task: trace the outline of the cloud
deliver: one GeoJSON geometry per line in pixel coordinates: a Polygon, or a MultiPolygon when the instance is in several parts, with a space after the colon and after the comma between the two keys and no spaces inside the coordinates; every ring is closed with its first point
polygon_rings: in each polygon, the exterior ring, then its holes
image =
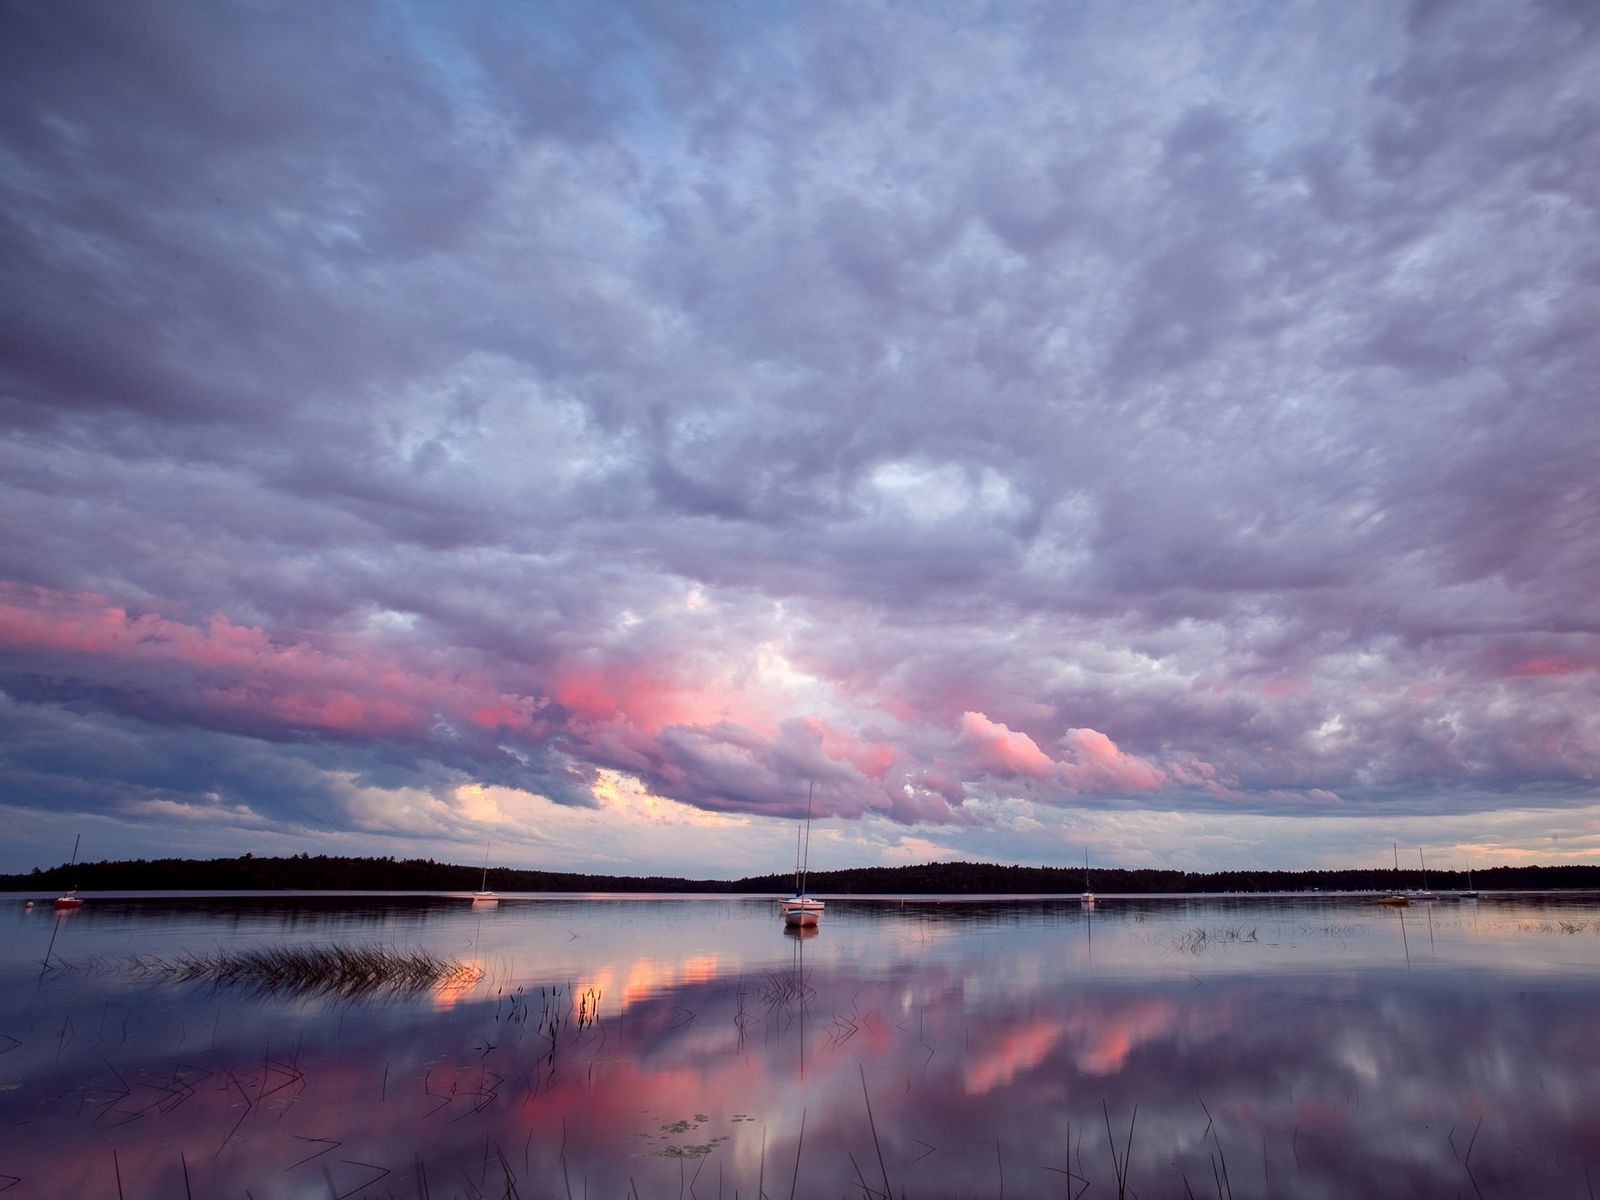
{"type": "Polygon", "coordinates": [[[0,644],[45,670],[92,678],[117,691],[123,678],[164,678],[169,694],[156,700],[124,692],[128,706],[169,706],[177,716],[217,728],[240,727],[260,733],[301,731],[367,738],[427,736],[434,725],[471,726],[484,731],[526,734],[538,730],[540,699],[497,692],[484,678],[433,675],[366,648],[336,656],[303,642],[273,642],[260,629],[240,626],[218,614],[201,626],[172,621],[150,612],[135,616],[98,596],[64,594],[0,586],[0,644]]]}
{"type": "Polygon", "coordinates": [[[1016,732],[976,712],[967,712],[962,719],[962,732],[975,747],[978,760],[984,766],[999,773],[1039,776],[1050,774],[1056,764],[1025,734],[1016,732]]]}
{"type": "Polygon", "coordinates": [[[1161,787],[1169,778],[1166,772],[1143,760],[1122,751],[1109,737],[1093,729],[1070,729],[1062,740],[1069,759],[1062,766],[1062,773],[1077,789],[1125,792],[1151,791],[1161,787]]]}
{"type": "MultiPolygon", "coordinates": [[[[1053,853],[1075,862],[1080,815],[1376,819],[1431,811],[1466,845],[1495,811],[1587,812],[1600,774],[1596,421],[1595,23],[1571,5],[1338,9],[1164,5],[1142,15],[1099,1],[1061,10],[1002,5],[959,27],[917,4],[823,5],[751,15],[621,4],[606,11],[278,14],[7,10],[0,46],[0,294],[0,678],[9,716],[0,764],[23,807],[110,820],[128,806],[245,835],[467,839],[462,787],[536,796],[576,815],[604,813],[603,781],[712,815],[792,822],[808,789],[880,859],[910,844],[1009,855],[1028,820],[1053,853]],[[126,755],[70,754],[72,726],[126,755]]],[[[630,807],[610,812],[617,831],[649,825],[630,807]]],[[[1216,854],[1252,853],[1220,833],[1216,854]]]]}

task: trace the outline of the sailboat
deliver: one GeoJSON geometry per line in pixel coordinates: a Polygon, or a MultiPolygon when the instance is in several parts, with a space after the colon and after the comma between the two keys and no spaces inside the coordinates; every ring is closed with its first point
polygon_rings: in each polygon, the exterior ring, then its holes
{"type": "Polygon", "coordinates": [[[1411,893],[1411,899],[1419,901],[1436,901],[1439,897],[1428,888],[1425,861],[1422,850],[1419,846],[1419,861],[1422,877],[1422,887],[1411,893]]]}
{"type": "Polygon", "coordinates": [[[1096,898],[1090,887],[1089,876],[1089,865],[1088,850],[1086,846],[1085,851],[1085,889],[1080,898],[1083,907],[1093,907],[1096,902],[1096,898]]]}
{"type": "MultiPolygon", "coordinates": [[[[1409,898],[1397,889],[1384,896],[1380,896],[1377,903],[1392,906],[1408,906],[1410,902],[1409,898]]],[[[1395,878],[1398,885],[1398,866],[1397,843],[1393,844],[1395,878]]]]}
{"type": "MultiPolygon", "coordinates": [[[[76,894],[77,890],[75,884],[53,902],[54,909],[58,911],[68,911],[77,909],[82,907],[83,902],[76,894]]],[[[76,858],[81,840],[81,833],[75,837],[75,844],[71,862],[71,866],[75,867],[76,858]]]]}
{"type": "Polygon", "coordinates": [[[1472,883],[1471,869],[1470,864],[1467,869],[1468,879],[1468,888],[1460,893],[1461,900],[1470,899],[1475,900],[1479,898],[1479,892],[1475,890],[1472,883]]]}
{"type": "Polygon", "coordinates": [[[494,906],[498,904],[499,900],[497,893],[487,889],[487,864],[490,846],[486,845],[484,864],[480,885],[480,889],[473,893],[472,901],[473,907],[484,906],[494,906]]]}
{"type": "Polygon", "coordinates": [[[801,831],[797,828],[796,882],[794,896],[780,899],[779,906],[781,915],[786,926],[797,927],[816,926],[825,908],[824,902],[808,895],[805,889],[809,858],[809,838],[812,810],[812,790],[815,785],[808,785],[807,819],[804,829],[804,855],[801,848],[801,831]]]}

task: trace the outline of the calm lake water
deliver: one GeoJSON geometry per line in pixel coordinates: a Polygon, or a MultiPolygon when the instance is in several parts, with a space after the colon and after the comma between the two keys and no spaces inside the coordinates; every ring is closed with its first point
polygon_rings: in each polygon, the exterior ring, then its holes
{"type": "Polygon", "coordinates": [[[1091,913],[1073,899],[831,900],[818,931],[785,931],[770,897],[508,897],[487,911],[450,896],[95,898],[65,917],[12,900],[0,962],[0,1197],[318,1197],[997,1197],[1595,1197],[1600,1182],[1600,897],[1488,896],[1387,910],[1368,897],[1103,898],[1091,913]],[[345,997],[285,986],[180,982],[132,972],[133,959],[334,946],[425,950],[482,972],[478,982],[345,997]]]}

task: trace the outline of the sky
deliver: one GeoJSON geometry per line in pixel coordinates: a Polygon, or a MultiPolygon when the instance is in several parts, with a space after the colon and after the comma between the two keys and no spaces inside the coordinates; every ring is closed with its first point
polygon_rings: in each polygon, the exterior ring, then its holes
{"type": "Polygon", "coordinates": [[[0,871],[108,858],[329,853],[719,880],[789,870],[809,801],[812,870],[950,860],[1211,870],[1325,867],[1600,862],[1600,8],[1586,0],[1061,2],[579,0],[532,4],[0,2],[0,871]]]}

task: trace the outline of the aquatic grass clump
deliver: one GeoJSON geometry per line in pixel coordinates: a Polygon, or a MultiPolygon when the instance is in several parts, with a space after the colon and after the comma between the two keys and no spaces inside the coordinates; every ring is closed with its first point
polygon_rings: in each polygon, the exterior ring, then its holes
{"type": "Polygon", "coordinates": [[[1515,928],[1524,933],[1569,935],[1584,933],[1600,933],[1600,921],[1594,920],[1580,921],[1556,920],[1554,921],[1523,921],[1516,924],[1515,928]]]}
{"type": "Polygon", "coordinates": [[[1254,943],[1258,941],[1258,934],[1255,927],[1238,926],[1230,928],[1210,928],[1196,927],[1170,935],[1160,942],[1172,951],[1194,954],[1199,954],[1215,946],[1226,944],[1254,943]]]}
{"type": "Polygon", "coordinates": [[[403,951],[385,946],[313,945],[234,950],[221,948],[204,954],[184,954],[172,959],[145,955],[134,957],[130,969],[135,976],[182,982],[204,981],[227,986],[241,986],[263,992],[334,996],[348,998],[378,994],[411,994],[432,989],[466,987],[482,980],[483,968],[436,956],[422,949],[403,951]]]}

